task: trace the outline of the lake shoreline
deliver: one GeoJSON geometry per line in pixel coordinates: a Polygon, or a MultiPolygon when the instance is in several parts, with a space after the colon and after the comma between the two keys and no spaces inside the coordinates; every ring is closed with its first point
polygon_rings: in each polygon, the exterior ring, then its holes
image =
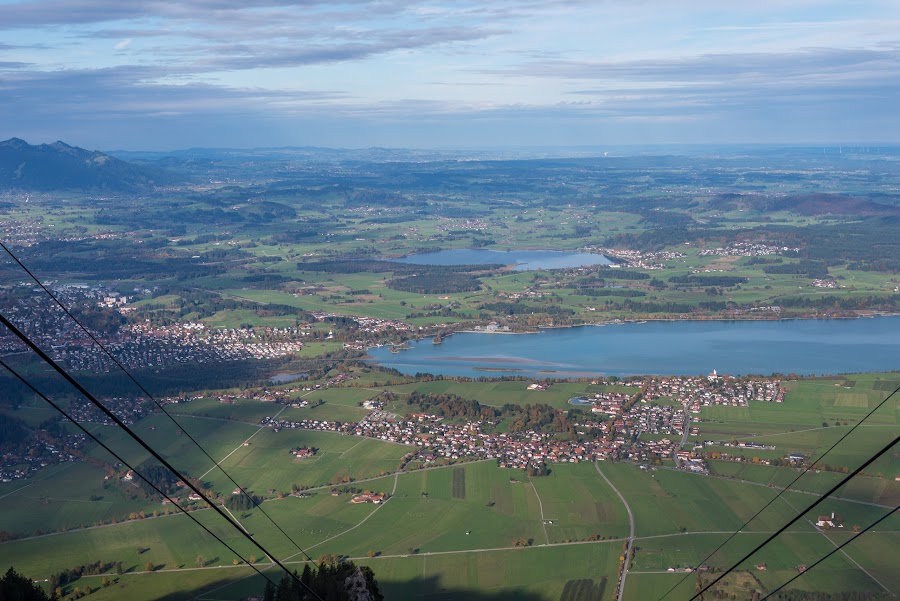
{"type": "Polygon", "coordinates": [[[388,355],[383,349],[371,349],[368,358],[385,367],[394,367],[404,373],[430,373],[448,376],[468,376],[504,365],[521,369],[520,375],[562,377],[572,377],[583,374],[629,375],[646,374],[696,374],[718,369],[720,373],[742,374],[794,373],[805,375],[894,370],[899,367],[894,358],[900,355],[900,314],[868,314],[840,318],[784,318],[776,320],[718,319],[695,320],[671,319],[623,321],[548,327],[519,332],[473,330],[459,331],[460,334],[504,334],[491,337],[451,337],[439,346],[416,341],[407,352],[388,355]],[[542,334],[534,338],[511,338],[508,334],[542,334]],[[609,324],[623,326],[598,329],[609,324]]]}
{"type": "Polygon", "coordinates": [[[660,322],[763,322],[818,321],[865,319],[873,319],[879,317],[899,317],[900,313],[875,312],[871,313],[848,316],[789,317],[720,317],[698,318],[656,318],[650,317],[637,320],[618,320],[582,323],[578,324],[537,326],[536,330],[522,331],[497,331],[475,330],[451,330],[445,337],[458,333],[518,335],[538,334],[545,330],[555,330],[588,327],[604,327],[614,325],[624,325],[628,324],[637,325],[660,322]]]}

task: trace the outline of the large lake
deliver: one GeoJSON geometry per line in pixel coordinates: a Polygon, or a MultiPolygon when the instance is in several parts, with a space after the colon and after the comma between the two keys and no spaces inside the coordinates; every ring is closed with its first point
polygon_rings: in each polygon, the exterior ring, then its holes
{"type": "Polygon", "coordinates": [[[421,372],[454,376],[478,377],[508,375],[575,377],[590,375],[683,374],[706,374],[714,369],[727,374],[770,374],[775,372],[805,374],[828,374],[865,371],[900,370],[900,316],[854,319],[766,321],[671,321],[553,329],[534,334],[459,333],[445,338],[442,344],[435,345],[430,338],[413,344],[411,349],[393,353],[386,347],[370,349],[369,354],[380,364],[410,374],[421,372]]]}
{"type": "Polygon", "coordinates": [[[394,261],[398,262],[419,265],[480,265],[491,264],[514,265],[516,271],[569,268],[612,263],[602,254],[571,251],[525,250],[502,251],[479,249],[455,249],[428,253],[414,254],[394,261]]]}

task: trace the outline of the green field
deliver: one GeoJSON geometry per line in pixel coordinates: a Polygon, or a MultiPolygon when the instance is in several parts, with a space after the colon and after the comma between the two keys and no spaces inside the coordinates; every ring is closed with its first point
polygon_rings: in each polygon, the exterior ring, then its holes
{"type": "MultiPolygon", "coordinates": [[[[304,486],[317,486],[341,482],[346,478],[359,479],[370,478],[396,470],[401,457],[409,451],[407,446],[365,438],[326,432],[287,429],[276,432],[266,428],[253,437],[249,445],[236,447],[228,457],[221,462],[222,467],[238,482],[258,494],[262,494],[271,489],[288,492],[293,484],[304,486]],[[318,449],[315,456],[298,460],[288,452],[295,447],[314,447],[318,449]]],[[[230,491],[234,486],[219,470],[210,473],[207,477],[217,490],[230,491]]]]}
{"type": "MultiPolygon", "coordinates": [[[[208,483],[213,491],[228,496],[234,484],[195,450],[180,428],[197,438],[237,481],[256,494],[288,493],[293,485],[312,487],[309,497],[266,500],[264,508],[311,556],[336,553],[372,566],[388,599],[417,598],[556,601],[613,600],[618,561],[629,529],[624,505],[590,463],[552,464],[549,476],[529,478],[520,470],[503,469],[491,460],[394,474],[408,447],[378,440],[318,431],[259,428],[258,419],[280,412],[280,418],[355,421],[367,414],[358,404],[387,388],[399,397],[388,409],[401,414],[411,409],[402,399],[410,391],[457,394],[490,405],[543,402],[566,409],[568,398],[600,389],[585,383],[554,384],[548,391],[526,391],[524,382],[469,382],[439,381],[372,388],[378,376],[362,372],[358,387],[327,388],[294,394],[324,404],[298,409],[249,399],[226,405],[210,398],[168,406],[182,426],[177,428],[165,416],[153,415],[136,424],[136,430],[180,468],[208,483]],[[351,494],[330,495],[332,483],[391,495],[383,505],[351,504],[351,494]],[[318,449],[314,457],[296,460],[288,451],[301,445],[318,449]]],[[[102,470],[80,462],[49,468],[32,482],[0,484],[1,529],[25,534],[67,528],[69,532],[0,544],[0,558],[37,580],[82,562],[122,560],[126,569],[109,588],[93,593],[99,600],[168,595],[173,601],[186,591],[205,590],[199,597],[211,601],[260,592],[262,580],[183,515],[160,516],[85,529],[89,525],[143,510],[148,517],[163,507],[136,502],[117,478],[104,482],[102,470]],[[196,567],[198,554],[208,561],[203,570],[196,567]],[[148,561],[155,571],[144,574],[148,561]]],[[[637,601],[662,594],[682,576],[665,570],[699,563],[735,529],[743,531],[706,563],[724,568],[843,477],[835,471],[810,472],[750,524],[743,524],[797,475],[796,469],[743,462],[711,461],[712,477],[661,468],[644,471],[628,463],[601,462],[602,469],[625,497],[634,514],[637,540],[624,598],[637,601]]],[[[793,381],[785,404],[752,403],[748,408],[705,408],[700,439],[757,440],[776,445],[775,458],[792,451],[816,456],[847,432],[856,420],[883,397],[879,379],[858,377],[851,394],[831,381],[793,381]]],[[[841,514],[847,527],[827,534],[838,544],[857,526],[869,524],[900,499],[897,460],[888,455],[804,518],[743,566],[763,588],[775,587],[834,546],[809,524],[819,512],[841,514]],[[754,564],[765,562],[767,571],[755,571],[754,564]]],[[[827,573],[801,578],[794,586],[811,590],[880,590],[879,582],[895,590],[900,586],[891,561],[900,548],[900,518],[891,520],[847,549],[848,555],[866,568],[869,576],[842,554],[829,560],[827,573]]],[[[896,428],[896,409],[892,405],[877,413],[826,458],[829,464],[851,466],[889,439],[896,428]]],[[[298,567],[303,554],[257,510],[232,513],[241,524],[275,554],[298,567]]],[[[244,556],[253,555],[266,566],[261,552],[226,526],[209,509],[192,513],[244,556]]],[[[116,429],[94,426],[106,442],[137,463],[148,458],[116,429]]],[[[693,576],[678,590],[693,590],[693,576]]],[[[98,585],[98,578],[84,578],[81,582],[98,585]]]]}

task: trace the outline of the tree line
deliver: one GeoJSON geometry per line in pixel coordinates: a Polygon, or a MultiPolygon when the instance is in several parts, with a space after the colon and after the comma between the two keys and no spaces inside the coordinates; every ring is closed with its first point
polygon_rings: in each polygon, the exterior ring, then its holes
{"type": "Polygon", "coordinates": [[[315,598],[327,599],[329,601],[351,601],[362,597],[374,601],[383,601],[384,597],[379,588],[373,570],[367,566],[358,566],[353,562],[330,554],[321,557],[317,565],[312,567],[307,562],[301,574],[292,576],[284,575],[277,586],[267,581],[263,594],[263,601],[308,601],[315,598]],[[360,595],[361,590],[367,592],[365,596],[360,595]]]}

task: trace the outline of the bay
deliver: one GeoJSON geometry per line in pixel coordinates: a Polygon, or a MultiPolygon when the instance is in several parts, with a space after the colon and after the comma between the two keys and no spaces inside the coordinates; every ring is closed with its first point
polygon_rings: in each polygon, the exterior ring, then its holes
{"type": "Polygon", "coordinates": [[[434,344],[430,338],[411,344],[408,350],[392,352],[386,347],[370,349],[369,355],[376,363],[409,374],[421,373],[474,377],[517,375],[536,377],[574,377],[604,375],[624,376],[646,374],[692,375],[708,373],[715,369],[722,375],[792,373],[804,375],[900,370],[900,316],[881,316],[872,318],[820,320],[744,321],[675,321],[549,329],[533,334],[459,333],[444,338],[443,344],[434,344]]]}

